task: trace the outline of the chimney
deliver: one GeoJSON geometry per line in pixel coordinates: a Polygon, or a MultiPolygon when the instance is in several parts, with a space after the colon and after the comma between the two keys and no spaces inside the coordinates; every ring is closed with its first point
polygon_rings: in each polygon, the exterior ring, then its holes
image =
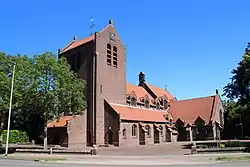
{"type": "Polygon", "coordinates": [[[145,74],[142,72],[140,72],[139,75],[139,86],[144,86],[145,80],[145,74]]]}
{"type": "Polygon", "coordinates": [[[218,89],[216,89],[216,95],[219,94],[218,89]]]}

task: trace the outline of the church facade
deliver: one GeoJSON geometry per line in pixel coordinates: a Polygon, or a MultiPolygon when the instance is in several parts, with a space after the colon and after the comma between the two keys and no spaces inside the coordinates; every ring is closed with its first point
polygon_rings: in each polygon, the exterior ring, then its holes
{"type": "Polygon", "coordinates": [[[65,57],[70,65],[72,70],[78,74],[80,78],[84,79],[86,82],[85,94],[88,106],[83,115],[63,115],[57,120],[52,121],[48,123],[48,131],[49,143],[54,144],[58,144],[70,147],[89,146],[93,145],[102,146],[107,146],[111,145],[118,146],[131,146],[163,143],[190,140],[194,140],[219,139],[223,128],[223,117],[224,109],[218,91],[212,96],[186,100],[177,100],[169,91],[149,84],[146,80],[145,74],[141,72],[138,79],[138,84],[131,84],[126,82],[126,48],[115,29],[112,20],[103,30],[83,39],[79,40],[75,38],[67,45],[58,51],[58,58],[65,57]]]}

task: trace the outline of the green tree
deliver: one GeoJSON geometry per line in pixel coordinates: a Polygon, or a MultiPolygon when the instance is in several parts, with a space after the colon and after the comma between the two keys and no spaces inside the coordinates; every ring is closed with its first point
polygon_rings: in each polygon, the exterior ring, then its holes
{"type": "Polygon", "coordinates": [[[34,62],[36,70],[37,90],[37,94],[35,98],[36,100],[36,109],[40,110],[43,114],[44,124],[44,149],[47,149],[47,124],[48,120],[52,120],[58,117],[62,111],[67,111],[73,114],[78,114],[82,112],[85,108],[86,104],[84,96],[84,82],[77,78],[77,76],[70,71],[70,67],[67,63],[65,59],[60,59],[58,60],[54,54],[48,52],[34,57],[34,62]]]}
{"type": "Polygon", "coordinates": [[[27,105],[25,100],[29,98],[32,91],[33,89],[33,93],[35,90],[32,78],[32,71],[34,71],[32,67],[32,59],[31,59],[26,56],[21,56],[19,55],[15,56],[11,56],[4,53],[0,53],[0,60],[1,64],[0,69],[0,93],[1,91],[0,98],[0,125],[1,123],[0,130],[0,136],[2,136],[2,131],[4,127],[4,123],[6,119],[7,119],[10,99],[10,93],[12,77],[13,69],[13,62],[15,62],[16,66],[14,84],[13,98],[12,105],[12,113],[16,113],[22,109],[25,105],[27,105]]]}
{"type": "Polygon", "coordinates": [[[0,53],[0,103],[0,121],[1,125],[0,130],[0,134],[3,127],[8,112],[12,71],[12,65],[9,60],[16,62],[16,66],[12,110],[12,127],[24,131],[28,131],[29,133],[34,133],[34,128],[38,123],[42,121],[44,126],[43,135],[45,150],[47,147],[47,124],[48,120],[52,120],[58,117],[61,112],[70,112],[73,114],[81,114],[86,107],[86,103],[84,95],[85,82],[77,77],[70,69],[70,67],[64,57],[58,60],[54,54],[47,52],[40,55],[37,55],[32,58],[25,56],[9,56],[4,53],[0,53]]]}
{"type": "MultiPolygon", "coordinates": [[[[250,43],[249,43],[245,53],[241,60],[236,68],[232,70],[232,73],[231,82],[227,84],[224,88],[224,95],[229,99],[230,99],[231,103],[229,103],[228,110],[232,111],[228,111],[229,117],[231,120],[239,118],[241,123],[242,129],[250,126],[250,74],[250,53],[249,49],[250,47],[250,43]],[[234,101],[237,103],[232,103],[232,101],[234,101]]],[[[244,131],[245,136],[246,135],[250,135],[250,131],[244,131]]]]}

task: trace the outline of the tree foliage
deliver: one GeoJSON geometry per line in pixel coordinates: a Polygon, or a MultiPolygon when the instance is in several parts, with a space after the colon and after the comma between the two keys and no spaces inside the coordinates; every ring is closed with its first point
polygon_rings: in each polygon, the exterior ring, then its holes
{"type": "MultiPolygon", "coordinates": [[[[242,58],[242,59],[238,64],[236,68],[231,71],[232,75],[231,80],[224,88],[224,95],[230,100],[225,103],[226,111],[225,122],[227,123],[225,129],[226,133],[240,132],[242,132],[236,135],[234,134],[235,137],[243,136],[250,136],[250,132],[246,129],[250,126],[250,51],[247,49],[250,47],[250,43],[248,47],[246,50],[246,52],[242,58]]],[[[225,134],[229,136],[232,134],[225,134]]]]}
{"type": "MultiPolygon", "coordinates": [[[[10,56],[4,53],[0,53],[0,93],[0,123],[6,123],[6,121],[9,105],[10,90],[13,64],[11,61],[15,61],[16,65],[12,110],[13,112],[12,123],[11,125],[22,130],[30,131],[34,131],[34,127],[38,122],[42,122],[45,126],[43,136],[46,141],[47,136],[46,129],[47,121],[52,120],[58,117],[61,112],[70,112],[73,114],[81,114],[86,107],[86,103],[84,95],[85,82],[77,77],[70,69],[70,67],[64,58],[58,60],[54,54],[47,52],[42,54],[32,57],[16,55],[18,56],[10,56]]],[[[4,126],[0,126],[0,130],[2,130],[4,126]]]]}

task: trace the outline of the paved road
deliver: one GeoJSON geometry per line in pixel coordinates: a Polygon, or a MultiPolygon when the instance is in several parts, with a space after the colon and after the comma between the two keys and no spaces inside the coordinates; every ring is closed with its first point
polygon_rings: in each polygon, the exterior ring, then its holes
{"type": "MultiPolygon", "coordinates": [[[[106,167],[115,166],[128,167],[132,167],[133,165],[98,165],[94,164],[95,165],[87,164],[66,164],[50,163],[34,162],[28,161],[10,160],[0,160],[0,166],[7,167],[69,167],[67,166],[74,167],[106,167]]],[[[170,165],[168,166],[177,167],[183,167],[187,166],[198,167],[233,167],[237,166],[244,167],[248,167],[250,166],[250,162],[233,162],[229,163],[221,163],[215,164],[197,165],[170,165]]],[[[155,166],[160,167],[167,166],[165,165],[142,165],[145,167],[151,167],[155,166]]],[[[133,166],[138,166],[140,165],[135,165],[133,166]]]]}

